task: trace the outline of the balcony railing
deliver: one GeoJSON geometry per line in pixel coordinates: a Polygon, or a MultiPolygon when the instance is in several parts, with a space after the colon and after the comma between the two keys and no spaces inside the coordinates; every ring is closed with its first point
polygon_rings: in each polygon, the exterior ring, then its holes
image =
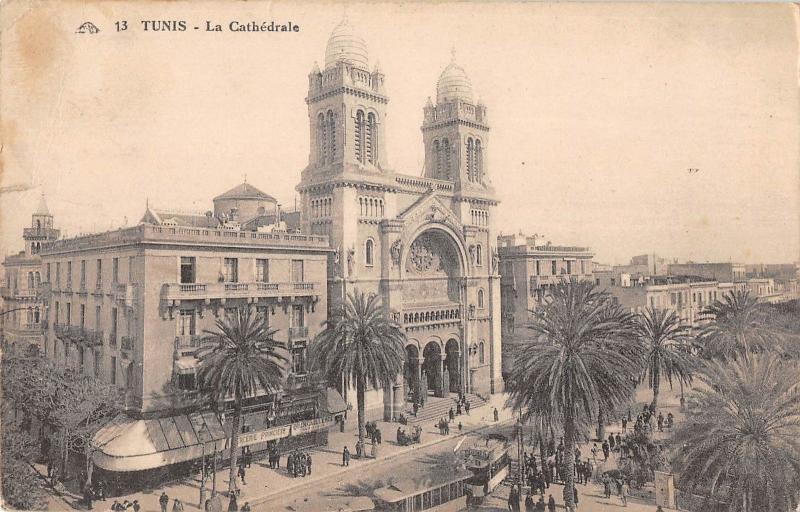
{"type": "Polygon", "coordinates": [[[122,336],[121,339],[120,348],[123,350],[133,350],[135,341],[135,337],[129,336],[122,336]]]}
{"type": "Polygon", "coordinates": [[[402,315],[403,325],[416,325],[433,324],[450,323],[460,321],[461,317],[461,311],[458,305],[427,306],[423,306],[404,309],[402,315]]]}
{"type": "Polygon", "coordinates": [[[312,374],[306,373],[300,374],[290,373],[287,378],[287,387],[291,389],[297,389],[306,388],[314,384],[314,379],[312,374]]]}
{"type": "Polygon", "coordinates": [[[166,283],[162,289],[163,297],[167,301],[178,300],[236,298],[252,298],[315,295],[315,283],[276,283],[254,282],[239,282],[237,283],[166,283]]]}
{"type": "Polygon", "coordinates": [[[54,324],[54,330],[56,337],[60,338],[64,340],[89,346],[95,346],[102,345],[103,341],[103,331],[94,330],[78,326],[58,324],[54,324]]]}
{"type": "Polygon", "coordinates": [[[175,337],[176,347],[178,349],[192,349],[200,347],[202,343],[203,335],[192,334],[194,335],[179,335],[175,337]]]}
{"type": "Polygon", "coordinates": [[[307,326],[301,326],[297,327],[289,327],[289,340],[308,339],[309,330],[307,326]]]}

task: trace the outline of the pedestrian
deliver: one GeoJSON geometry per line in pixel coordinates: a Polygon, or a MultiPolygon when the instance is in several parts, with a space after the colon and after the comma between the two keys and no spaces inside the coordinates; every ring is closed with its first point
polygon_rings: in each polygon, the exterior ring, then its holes
{"type": "Polygon", "coordinates": [[[251,508],[249,504],[249,502],[245,502],[241,509],[241,512],[251,512],[251,508]]]}
{"type": "Polygon", "coordinates": [[[243,485],[246,485],[245,476],[246,472],[244,463],[243,463],[239,465],[238,471],[238,475],[241,480],[243,485]]]}
{"type": "Polygon", "coordinates": [[[182,502],[177,498],[175,498],[174,501],[173,505],[172,512],[184,512],[184,507],[182,502]]]}
{"type": "Polygon", "coordinates": [[[672,413],[670,412],[668,412],[667,419],[667,427],[668,429],[672,429],[674,422],[674,417],[672,413]]]}
{"type": "Polygon", "coordinates": [[[114,512],[120,510],[120,503],[116,500],[115,499],[111,506],[111,511],[114,512]]]}
{"type": "Polygon", "coordinates": [[[467,415],[471,414],[470,413],[470,406],[471,408],[470,402],[465,399],[464,404],[464,408],[467,415]]]}
{"type": "Polygon", "coordinates": [[[382,433],[380,429],[378,428],[376,428],[376,433],[377,443],[380,445],[382,442],[382,433]]]}
{"type": "Polygon", "coordinates": [[[230,496],[230,499],[228,507],[228,512],[238,512],[239,508],[237,502],[235,493],[230,496]]]}
{"type": "Polygon", "coordinates": [[[619,433],[618,432],[615,436],[616,446],[616,450],[618,453],[621,449],[622,441],[622,439],[619,433]]]}
{"type": "Polygon", "coordinates": [[[574,499],[576,509],[579,503],[579,496],[578,492],[577,487],[573,487],[574,499]]]}
{"type": "Polygon", "coordinates": [[[460,423],[459,421],[458,426],[459,433],[462,432],[463,426],[461,422],[460,423]]]}
{"type": "Polygon", "coordinates": [[[343,449],[342,458],[342,466],[349,466],[350,457],[350,453],[346,445],[343,449]]]}
{"type": "Polygon", "coordinates": [[[134,500],[132,506],[133,511],[136,512],[140,512],[141,508],[141,506],[138,501],[139,500],[134,500]]]}
{"type": "Polygon", "coordinates": [[[512,484],[508,499],[508,510],[513,512],[517,512],[519,508],[519,495],[516,486],[512,484]]]}
{"type": "Polygon", "coordinates": [[[627,432],[627,418],[623,416],[622,421],[621,419],[622,430],[623,432],[627,432]]]}
{"type": "Polygon", "coordinates": [[[623,481],[621,495],[623,503],[623,506],[627,507],[627,497],[630,493],[630,489],[629,485],[627,481],[623,481]]]}
{"type": "Polygon", "coordinates": [[[602,481],[603,486],[604,490],[604,497],[606,498],[610,498],[611,492],[610,483],[610,479],[608,475],[609,474],[603,474],[602,481]]]}
{"type": "Polygon", "coordinates": [[[593,460],[596,464],[596,458],[598,451],[598,449],[596,443],[594,443],[592,448],[591,451],[593,460]]]}
{"type": "Polygon", "coordinates": [[[87,481],[84,486],[83,493],[84,501],[86,505],[88,510],[92,510],[93,506],[92,504],[93,494],[90,484],[87,481]]]}
{"type": "Polygon", "coordinates": [[[530,491],[528,491],[525,501],[525,511],[528,512],[534,512],[534,502],[530,491]]]}
{"type": "Polygon", "coordinates": [[[496,406],[493,410],[494,423],[499,421],[499,414],[497,409],[496,406]]]}
{"type": "Polygon", "coordinates": [[[659,432],[663,432],[664,417],[663,416],[662,412],[659,412],[657,419],[657,424],[659,432]]]}
{"type": "Polygon", "coordinates": [[[615,439],[613,433],[611,434],[609,434],[608,441],[609,447],[611,451],[613,451],[615,447],[615,439]]]}
{"type": "Polygon", "coordinates": [[[163,490],[159,498],[159,503],[161,508],[161,512],[166,512],[169,500],[169,498],[167,494],[166,494],[163,490]]]}
{"type": "Polygon", "coordinates": [[[374,440],[371,445],[371,457],[376,460],[378,451],[377,450],[377,444],[374,440]]]}
{"type": "Polygon", "coordinates": [[[540,497],[535,507],[534,512],[545,512],[546,508],[545,501],[544,503],[544,498],[540,496],[540,497]]]}
{"type": "Polygon", "coordinates": [[[610,446],[608,442],[609,441],[604,440],[602,445],[602,449],[604,456],[604,460],[607,461],[609,456],[610,450],[610,446]]]}
{"type": "Polygon", "coordinates": [[[287,456],[287,466],[286,464],[288,474],[295,476],[294,473],[294,454],[290,452],[287,456]]]}
{"type": "Polygon", "coordinates": [[[547,507],[549,512],[556,512],[556,503],[554,498],[551,493],[549,496],[547,507]]]}
{"type": "Polygon", "coordinates": [[[415,401],[413,404],[413,414],[416,418],[419,407],[418,403],[415,401]]]}
{"type": "Polygon", "coordinates": [[[307,454],[306,457],[307,474],[311,475],[312,465],[312,458],[310,454],[307,454]]]}

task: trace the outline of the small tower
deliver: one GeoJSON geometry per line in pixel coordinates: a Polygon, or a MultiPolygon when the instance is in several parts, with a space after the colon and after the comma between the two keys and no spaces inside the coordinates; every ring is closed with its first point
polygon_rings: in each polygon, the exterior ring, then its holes
{"type": "Polygon", "coordinates": [[[474,188],[486,188],[486,153],[489,128],[486,113],[486,108],[480,101],[474,102],[471,81],[462,67],[457,64],[453,49],[451,62],[442,72],[437,83],[436,105],[429,97],[424,108],[424,118],[422,126],[423,140],[425,148],[425,176],[430,178],[453,181],[457,189],[474,188]]]}
{"type": "Polygon", "coordinates": [[[26,254],[31,255],[40,253],[41,245],[45,242],[56,240],[59,236],[59,230],[53,229],[53,217],[50,213],[45,200],[44,194],[42,194],[38,207],[32,215],[31,227],[24,230],[23,235],[26,245],[26,254]]]}
{"type": "Polygon", "coordinates": [[[386,156],[384,138],[387,98],[384,93],[384,75],[377,64],[371,71],[366,44],[345,17],[330,35],[327,45],[323,70],[315,63],[309,75],[309,90],[307,98],[311,139],[308,171],[332,173],[356,170],[379,171],[386,167],[386,156]]]}

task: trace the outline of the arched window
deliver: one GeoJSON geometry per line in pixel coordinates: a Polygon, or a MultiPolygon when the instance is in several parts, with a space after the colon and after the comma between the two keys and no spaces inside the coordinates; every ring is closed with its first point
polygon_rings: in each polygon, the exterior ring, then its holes
{"type": "Polygon", "coordinates": [[[434,149],[435,167],[435,178],[441,178],[442,174],[442,156],[440,144],[440,140],[435,140],[433,145],[434,149]]]}
{"type": "Polygon", "coordinates": [[[34,319],[33,317],[34,323],[38,324],[40,321],[40,312],[39,307],[36,307],[34,310],[34,319]]]}
{"type": "Polygon", "coordinates": [[[28,272],[28,289],[33,289],[34,287],[34,276],[33,272],[28,272]]]}
{"type": "Polygon", "coordinates": [[[450,143],[448,138],[444,138],[442,142],[443,164],[443,179],[450,179],[451,176],[450,171],[451,167],[450,166],[451,161],[450,152],[450,143]]]}
{"type": "Polygon", "coordinates": [[[478,292],[477,298],[478,306],[479,309],[483,309],[485,306],[484,297],[484,293],[483,289],[479,289],[478,292]]]}
{"type": "Polygon", "coordinates": [[[473,140],[471,137],[466,140],[466,158],[467,176],[469,181],[474,181],[474,153],[473,140]]]}
{"type": "Polygon", "coordinates": [[[34,275],[34,284],[36,288],[39,288],[41,285],[41,276],[39,272],[35,272],[34,275]]]}
{"type": "Polygon", "coordinates": [[[364,154],[365,124],[364,113],[362,110],[358,110],[356,114],[355,139],[355,153],[357,161],[364,162],[364,154]]]}
{"type": "Polygon", "coordinates": [[[481,364],[485,364],[485,345],[484,341],[480,341],[478,348],[479,363],[481,364]]]}
{"type": "Polygon", "coordinates": [[[38,218],[36,221],[36,228],[38,232],[41,228],[41,222],[38,218]]]}
{"type": "Polygon", "coordinates": [[[365,264],[368,266],[374,266],[374,241],[371,239],[367,239],[365,245],[365,264]]]}
{"type": "Polygon", "coordinates": [[[369,113],[367,118],[366,133],[366,158],[369,163],[374,164],[377,160],[377,132],[376,119],[374,113],[369,113]]]}
{"type": "Polygon", "coordinates": [[[475,181],[482,183],[483,181],[483,170],[482,165],[483,161],[481,140],[477,139],[475,140],[474,159],[474,171],[475,181]]]}
{"type": "Polygon", "coordinates": [[[336,161],[336,143],[335,124],[335,120],[333,111],[329,110],[327,114],[327,128],[329,149],[328,154],[328,158],[330,162],[336,161]]]}
{"type": "Polygon", "coordinates": [[[476,247],[475,254],[475,262],[476,266],[482,266],[482,247],[479,243],[476,247]]]}
{"type": "Polygon", "coordinates": [[[317,120],[317,152],[318,162],[324,164],[327,159],[327,139],[325,119],[324,114],[320,113],[317,120]]]}

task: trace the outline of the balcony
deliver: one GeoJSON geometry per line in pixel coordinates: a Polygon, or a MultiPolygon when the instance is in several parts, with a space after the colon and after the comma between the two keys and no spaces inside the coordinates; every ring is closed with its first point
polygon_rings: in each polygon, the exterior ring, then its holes
{"type": "Polygon", "coordinates": [[[301,326],[297,327],[290,327],[288,332],[290,341],[297,340],[308,339],[309,331],[308,326],[301,326]]]}
{"type": "Polygon", "coordinates": [[[114,300],[123,304],[128,307],[133,307],[135,296],[135,285],[130,283],[124,284],[119,284],[119,283],[114,286],[113,291],[114,300]]]}
{"type": "Polygon", "coordinates": [[[286,381],[287,388],[295,390],[310,387],[314,382],[313,375],[306,373],[300,374],[290,373],[287,378],[287,383],[286,381]]]}
{"type": "Polygon", "coordinates": [[[135,337],[129,336],[122,336],[121,338],[120,349],[123,350],[132,351],[134,347],[135,341],[135,337]]]}
{"type": "Polygon", "coordinates": [[[168,301],[229,299],[240,298],[274,298],[290,296],[315,296],[315,283],[280,283],[258,282],[237,282],[235,283],[169,283],[164,285],[162,289],[162,297],[168,301]]]}
{"type": "Polygon", "coordinates": [[[461,312],[459,304],[444,304],[446,305],[408,307],[403,309],[402,316],[404,326],[427,326],[447,324],[460,322],[461,318],[461,312]]]}
{"type": "Polygon", "coordinates": [[[87,346],[101,346],[103,343],[103,331],[99,331],[88,329],[84,327],[59,324],[54,324],[55,336],[63,340],[87,346]]]}

